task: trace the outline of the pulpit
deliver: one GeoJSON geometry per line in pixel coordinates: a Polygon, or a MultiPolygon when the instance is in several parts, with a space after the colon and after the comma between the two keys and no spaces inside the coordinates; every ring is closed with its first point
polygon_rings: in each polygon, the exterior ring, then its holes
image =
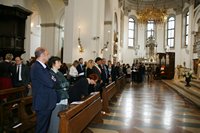
{"type": "Polygon", "coordinates": [[[32,13],[32,12],[20,6],[16,6],[10,7],[11,6],[0,5],[0,46],[0,56],[5,56],[5,54],[10,53],[11,53],[15,56],[21,56],[21,54],[25,53],[24,46],[25,32],[25,28],[27,16],[31,15],[32,13]]]}

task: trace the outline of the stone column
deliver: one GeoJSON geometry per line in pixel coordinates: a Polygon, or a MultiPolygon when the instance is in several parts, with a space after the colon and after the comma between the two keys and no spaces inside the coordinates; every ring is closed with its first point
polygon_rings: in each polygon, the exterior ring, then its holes
{"type": "Polygon", "coordinates": [[[192,33],[192,28],[194,25],[193,26],[194,22],[193,24],[194,18],[194,1],[192,0],[190,2],[189,13],[190,17],[189,15],[189,21],[190,25],[189,30],[189,48],[190,52],[189,53],[190,58],[189,62],[190,60],[189,65],[189,69],[190,67],[193,71],[193,53],[194,55],[193,51],[194,39],[194,35],[192,33]]]}
{"type": "Polygon", "coordinates": [[[49,51],[50,55],[59,56],[60,56],[60,51],[58,41],[59,43],[59,37],[58,35],[60,31],[59,29],[63,27],[55,23],[42,23],[41,26],[41,46],[47,48],[49,51]]]}
{"type": "Polygon", "coordinates": [[[23,61],[30,59],[31,55],[29,54],[31,54],[30,49],[30,42],[31,28],[31,16],[28,16],[26,20],[26,23],[25,30],[26,28],[25,33],[25,37],[24,44],[25,54],[22,55],[22,58],[25,60],[23,61]]]}
{"type": "Polygon", "coordinates": [[[69,0],[64,0],[65,6],[64,23],[64,41],[63,58],[63,62],[68,63],[72,63],[73,59],[72,60],[73,54],[73,47],[74,37],[73,33],[74,29],[74,17],[75,17],[73,13],[74,9],[74,0],[71,0],[69,5],[69,0]]]}

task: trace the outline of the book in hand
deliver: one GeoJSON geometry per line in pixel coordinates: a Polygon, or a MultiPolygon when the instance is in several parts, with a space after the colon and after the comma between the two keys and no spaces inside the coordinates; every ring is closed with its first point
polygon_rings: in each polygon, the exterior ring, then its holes
{"type": "Polygon", "coordinates": [[[79,72],[79,76],[83,76],[84,74],[84,72],[80,73],[79,72]]]}
{"type": "Polygon", "coordinates": [[[100,93],[98,92],[91,92],[90,95],[94,95],[100,93]]]}
{"type": "Polygon", "coordinates": [[[81,104],[85,101],[75,101],[70,104],[81,104]]]}

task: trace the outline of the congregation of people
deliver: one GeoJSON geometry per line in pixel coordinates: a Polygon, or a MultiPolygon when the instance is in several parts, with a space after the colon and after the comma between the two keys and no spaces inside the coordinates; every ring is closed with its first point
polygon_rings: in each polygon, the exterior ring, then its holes
{"type": "MultiPolygon", "coordinates": [[[[47,50],[40,47],[35,50],[35,57],[25,63],[21,57],[17,56],[15,57],[11,54],[6,54],[5,59],[1,58],[0,65],[0,90],[19,87],[24,85],[26,89],[25,95],[33,97],[32,105],[33,109],[36,113],[36,133],[45,132],[53,133],[58,132],[59,121],[58,112],[66,109],[69,104],[75,101],[79,101],[86,97],[92,93],[98,91],[101,95],[103,88],[111,82],[116,80],[119,76],[123,74],[120,67],[120,63],[112,64],[109,60],[107,65],[106,59],[98,57],[94,60],[90,59],[88,62],[83,62],[83,58],[74,61],[70,67],[67,67],[66,63],[62,63],[60,58],[56,56],[50,56],[47,50]]],[[[0,102],[3,103],[9,102],[10,98],[8,94],[0,97],[0,102]]]]}
{"type": "MultiPolygon", "coordinates": [[[[67,108],[69,104],[75,101],[80,101],[89,95],[94,92],[100,92],[100,96],[105,86],[112,82],[116,81],[117,78],[124,74],[128,82],[132,81],[138,83],[144,82],[145,76],[145,68],[144,64],[140,63],[133,64],[132,67],[128,64],[121,65],[120,62],[114,62],[112,63],[109,59],[108,61],[104,58],[97,57],[95,60],[91,59],[84,62],[83,58],[73,61],[72,65],[69,68],[66,63],[62,63],[61,58],[54,56],[50,56],[48,52],[45,48],[40,47],[35,50],[35,57],[28,61],[24,65],[22,57],[16,56],[13,61],[13,54],[6,54],[4,61],[1,57],[0,66],[0,82],[1,90],[8,89],[14,87],[26,86],[26,96],[33,96],[33,109],[36,113],[36,133],[44,132],[53,133],[58,132],[59,124],[59,120],[58,113],[63,110],[67,108]]],[[[1,103],[9,101],[9,96],[0,96],[1,103]]]]}

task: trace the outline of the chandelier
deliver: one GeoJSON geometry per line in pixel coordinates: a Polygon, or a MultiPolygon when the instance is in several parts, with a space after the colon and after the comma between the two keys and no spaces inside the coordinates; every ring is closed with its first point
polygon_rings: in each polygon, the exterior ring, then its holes
{"type": "Polygon", "coordinates": [[[149,21],[153,21],[157,24],[160,24],[165,22],[167,14],[167,10],[164,8],[157,8],[153,6],[152,7],[148,7],[141,10],[138,10],[137,13],[137,18],[139,22],[139,23],[143,23],[145,24],[149,21]]]}

